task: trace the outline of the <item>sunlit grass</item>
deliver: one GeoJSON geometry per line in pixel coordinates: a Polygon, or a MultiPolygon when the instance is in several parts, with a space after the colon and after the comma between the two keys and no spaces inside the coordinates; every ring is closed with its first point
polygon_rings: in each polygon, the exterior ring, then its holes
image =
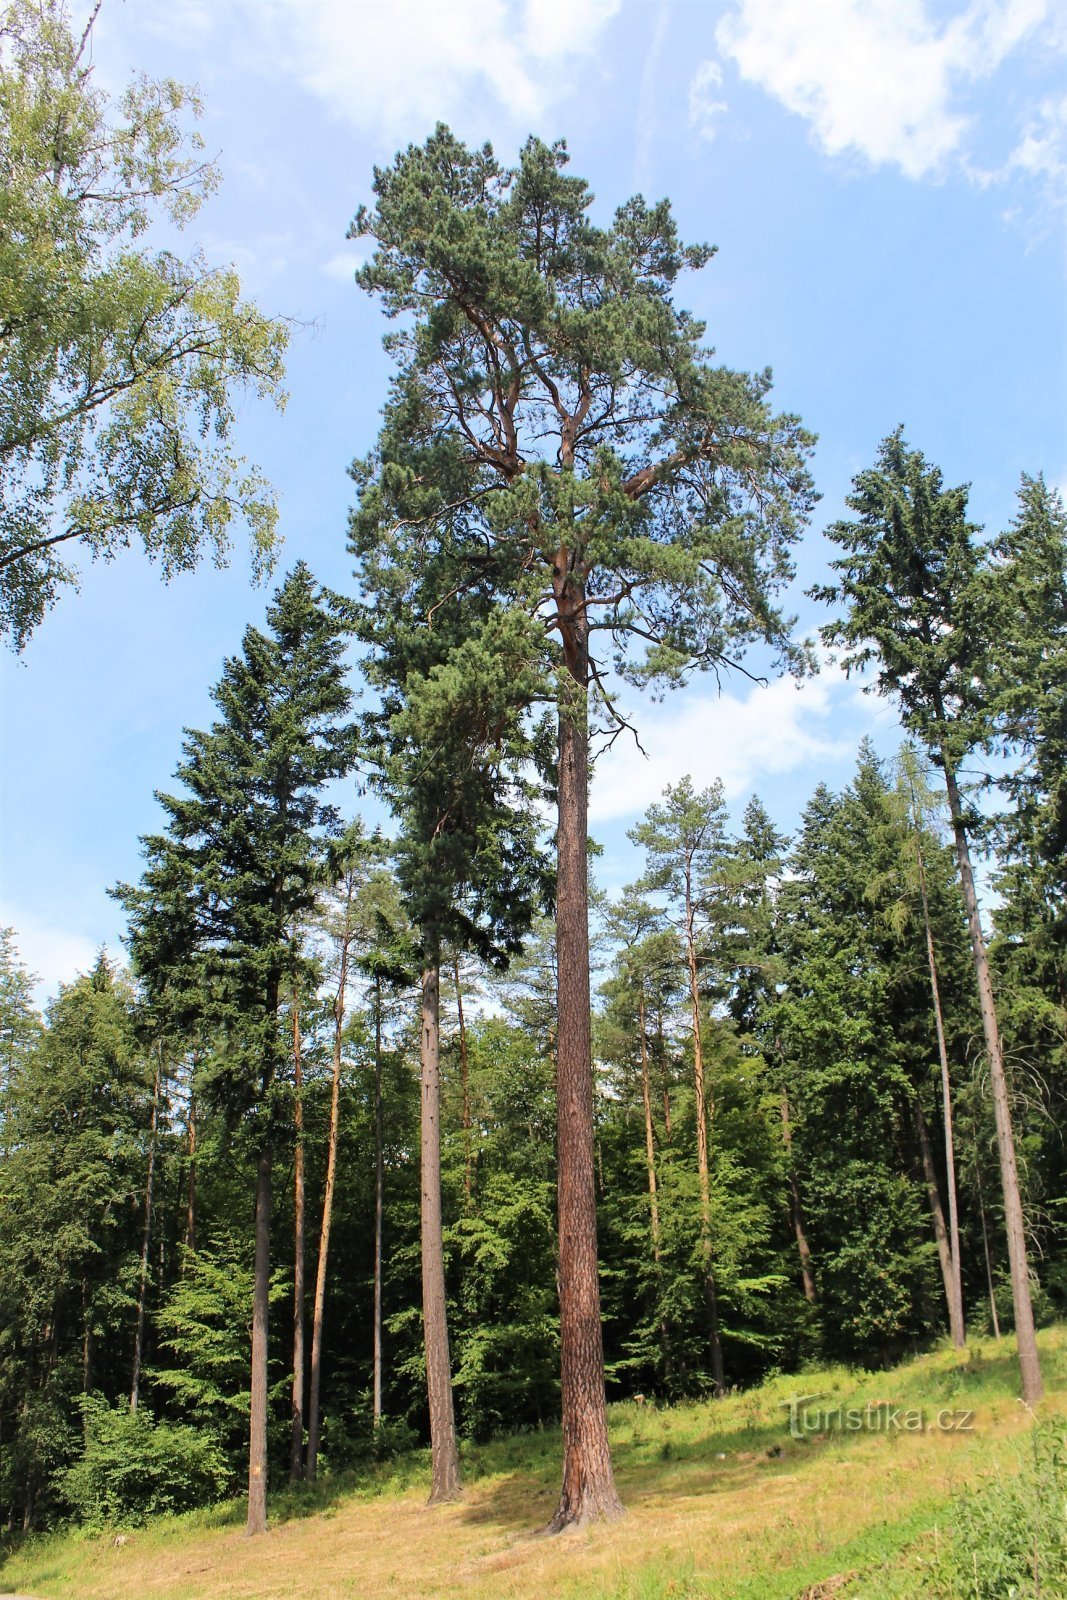
{"type": "MultiPolygon", "coordinates": [[[[552,1539],[536,1537],[554,1507],[560,1468],[559,1431],[527,1433],[464,1450],[465,1496],[458,1505],[427,1510],[428,1461],[421,1452],[344,1479],[273,1499],[271,1531],[260,1540],[245,1540],[241,1505],[220,1506],[130,1531],[126,1542],[74,1532],[30,1543],[11,1556],[0,1571],[0,1590],[61,1600],[264,1600],[298,1594],[305,1600],[365,1595],[411,1600],[462,1593],[478,1600],[558,1596],[584,1600],[678,1600],[793,1600],[811,1586],[846,1576],[845,1600],[888,1592],[906,1599],[923,1593],[914,1554],[943,1522],[952,1494],[998,1461],[1009,1472],[1018,1456],[1012,1445],[1032,1421],[1017,1399],[1013,1346],[976,1340],[962,1356],[945,1347],[885,1374],[826,1368],[771,1380],[755,1390],[712,1402],[661,1409],[626,1402],[609,1408],[614,1460],[628,1515],[621,1524],[552,1539]],[[975,1412],[967,1432],[830,1431],[790,1438],[786,1403],[795,1394],[811,1395],[810,1408],[885,1406],[975,1412]]],[[[1067,1329],[1055,1328],[1040,1334],[1049,1415],[1067,1413],[1067,1329]]]]}

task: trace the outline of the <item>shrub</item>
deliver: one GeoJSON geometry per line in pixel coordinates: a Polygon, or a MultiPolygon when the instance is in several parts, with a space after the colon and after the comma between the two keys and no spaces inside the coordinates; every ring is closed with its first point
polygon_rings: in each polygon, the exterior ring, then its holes
{"type": "Polygon", "coordinates": [[[143,1407],[132,1414],[126,1405],[109,1406],[102,1397],[90,1396],[82,1400],[87,1438],[81,1458],[57,1477],[56,1488],[76,1519],[93,1527],[115,1523],[140,1524],[153,1514],[186,1510],[220,1498],[230,1486],[230,1469],[222,1449],[210,1434],[187,1425],[155,1420],[143,1407]]]}

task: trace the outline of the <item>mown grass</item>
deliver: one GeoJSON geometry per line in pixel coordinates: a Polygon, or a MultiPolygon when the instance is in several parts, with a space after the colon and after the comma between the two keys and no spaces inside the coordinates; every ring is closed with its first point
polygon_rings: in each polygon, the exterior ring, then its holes
{"type": "MultiPolygon", "coordinates": [[[[627,1403],[610,1408],[616,1475],[628,1514],[621,1523],[552,1539],[537,1536],[553,1510],[560,1467],[559,1431],[524,1434],[464,1449],[465,1497],[454,1506],[427,1509],[428,1463],[422,1451],[318,1487],[274,1497],[270,1531],[258,1541],[243,1538],[243,1508],[235,1503],[130,1530],[125,1543],[75,1530],[23,1545],[0,1567],[0,1591],[65,1600],[273,1600],[299,1593],[306,1600],[362,1596],[423,1600],[463,1593],[475,1600],[557,1596],[568,1600],[790,1600],[834,1581],[844,1600],[910,1600],[929,1592],[929,1550],[949,1523],[953,1493],[993,1471],[1014,1472],[1032,1417],[1017,1400],[1014,1349],[1005,1342],[975,1341],[963,1356],[942,1348],[889,1373],[867,1374],[834,1367],[776,1379],[722,1401],[663,1409],[627,1403]],[[819,1408],[879,1406],[975,1412],[968,1431],[830,1431],[790,1438],[785,1402],[800,1392],[819,1408]]],[[[1067,1327],[1039,1336],[1048,1392],[1043,1415],[1067,1416],[1067,1327]]]]}

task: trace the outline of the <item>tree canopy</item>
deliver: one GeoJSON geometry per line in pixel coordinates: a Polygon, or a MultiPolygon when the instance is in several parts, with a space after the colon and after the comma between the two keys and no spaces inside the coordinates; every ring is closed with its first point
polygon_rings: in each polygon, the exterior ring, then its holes
{"type": "Polygon", "coordinates": [[[269,565],[276,536],[277,511],[267,481],[233,449],[236,401],[245,390],[280,402],[287,329],[243,297],[233,269],[212,267],[198,249],[185,257],[151,241],[160,224],[184,228],[220,179],[184,120],[201,109],[194,91],[170,79],[136,78],[115,102],[94,78],[89,49],[95,12],[79,38],[63,0],[5,0],[0,16],[0,144],[5,172],[0,204],[0,631],[20,650],[65,586],[78,583],[73,553],[108,559],[137,542],[168,576],[193,566],[206,549],[221,563],[237,522],[248,525],[256,567],[269,565]]]}

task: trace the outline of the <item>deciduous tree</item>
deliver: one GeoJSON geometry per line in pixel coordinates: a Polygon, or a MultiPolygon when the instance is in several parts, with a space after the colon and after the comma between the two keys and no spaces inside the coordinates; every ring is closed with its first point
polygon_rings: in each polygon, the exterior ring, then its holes
{"type": "Polygon", "coordinates": [[[0,144],[5,156],[0,205],[0,631],[20,650],[65,585],[77,584],[74,551],[105,560],[137,541],[168,577],[194,565],[205,549],[222,562],[236,521],[247,524],[257,568],[270,561],[277,516],[269,484],[235,452],[232,438],[237,398],[248,390],[279,402],[287,330],[244,299],[234,270],[212,268],[199,250],[185,258],[147,243],[146,233],[157,218],[184,227],[219,181],[197,135],[185,132],[182,114],[201,110],[195,93],[171,79],[136,78],[115,102],[94,77],[90,46],[99,0],[83,33],[74,28],[64,0],[5,0],[0,16],[0,144]]]}

